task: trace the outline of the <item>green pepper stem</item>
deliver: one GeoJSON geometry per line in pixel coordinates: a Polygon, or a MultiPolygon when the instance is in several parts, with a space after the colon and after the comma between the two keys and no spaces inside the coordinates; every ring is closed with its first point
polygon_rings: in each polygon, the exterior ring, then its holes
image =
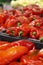
{"type": "Polygon", "coordinates": [[[19,21],[17,24],[18,28],[21,24],[19,21]]]}
{"type": "Polygon", "coordinates": [[[19,34],[20,37],[23,33],[23,31],[20,31],[19,34]]]}
{"type": "Polygon", "coordinates": [[[39,40],[42,41],[43,41],[43,37],[40,37],[39,40]]]}
{"type": "Polygon", "coordinates": [[[36,32],[31,33],[34,35],[36,35],[36,32]]]}
{"type": "Polygon", "coordinates": [[[40,23],[37,23],[36,26],[39,27],[40,25],[40,23]]]}

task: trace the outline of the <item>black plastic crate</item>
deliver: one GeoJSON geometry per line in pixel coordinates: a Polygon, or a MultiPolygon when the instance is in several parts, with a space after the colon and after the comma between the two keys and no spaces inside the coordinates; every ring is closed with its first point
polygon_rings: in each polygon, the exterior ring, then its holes
{"type": "Polygon", "coordinates": [[[36,48],[40,49],[43,48],[43,42],[42,42],[39,40],[34,39],[25,37],[26,38],[22,37],[16,36],[17,37],[11,36],[8,34],[0,32],[0,40],[5,41],[11,42],[19,40],[28,40],[34,43],[36,47],[36,48]]]}

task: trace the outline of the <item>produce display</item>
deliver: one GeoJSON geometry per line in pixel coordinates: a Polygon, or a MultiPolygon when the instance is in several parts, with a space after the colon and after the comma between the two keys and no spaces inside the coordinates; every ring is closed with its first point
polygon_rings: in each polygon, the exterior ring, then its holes
{"type": "Polygon", "coordinates": [[[18,0],[14,1],[16,0],[11,0],[11,6],[15,7],[18,6],[25,6],[29,4],[35,4],[37,2],[34,0],[22,0],[24,1],[20,0],[18,0]]]}
{"type": "Polygon", "coordinates": [[[20,6],[26,6],[32,4],[37,4],[41,7],[43,7],[43,0],[11,0],[11,6],[15,8],[15,7],[20,6]]]}
{"type": "MultiPolygon", "coordinates": [[[[2,6],[2,4],[0,4],[0,65],[43,65],[43,3],[42,5],[43,1],[43,0],[22,0],[24,1],[20,0],[11,0],[12,1],[10,3],[11,5],[6,4],[5,6],[5,10],[4,7],[4,2],[2,6]]],[[[9,2],[10,0],[8,0],[9,2]]]]}
{"type": "Polygon", "coordinates": [[[20,41],[10,42],[0,41],[0,65],[43,65],[43,49],[38,50],[37,48],[36,50],[34,43],[31,42],[26,40],[18,40],[20,41]]]}
{"type": "Polygon", "coordinates": [[[20,8],[19,7],[16,9],[8,11],[4,10],[2,15],[1,13],[0,16],[0,31],[7,30],[5,32],[10,35],[15,36],[25,37],[30,38],[37,39],[43,41],[43,8],[41,8],[37,5],[30,5],[20,8]]]}

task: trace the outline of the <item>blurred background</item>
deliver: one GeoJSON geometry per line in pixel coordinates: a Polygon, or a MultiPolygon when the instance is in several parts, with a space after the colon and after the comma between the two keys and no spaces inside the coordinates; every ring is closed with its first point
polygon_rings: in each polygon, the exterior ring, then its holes
{"type": "Polygon", "coordinates": [[[0,3],[5,2],[10,2],[12,0],[0,0],[0,3]]]}
{"type": "Polygon", "coordinates": [[[0,5],[2,2],[4,9],[11,9],[13,7],[14,8],[18,6],[26,6],[32,4],[36,4],[40,6],[41,7],[43,7],[43,0],[0,0],[0,5]]]}

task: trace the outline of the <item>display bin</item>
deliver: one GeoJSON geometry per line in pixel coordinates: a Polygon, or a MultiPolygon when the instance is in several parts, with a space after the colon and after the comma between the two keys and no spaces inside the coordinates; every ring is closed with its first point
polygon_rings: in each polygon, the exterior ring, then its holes
{"type": "Polygon", "coordinates": [[[0,32],[0,40],[5,41],[11,42],[19,40],[27,40],[33,42],[35,44],[36,48],[40,49],[43,48],[43,42],[42,42],[39,40],[34,39],[25,37],[26,38],[17,36],[15,37],[10,35],[2,32],[0,32]]]}

